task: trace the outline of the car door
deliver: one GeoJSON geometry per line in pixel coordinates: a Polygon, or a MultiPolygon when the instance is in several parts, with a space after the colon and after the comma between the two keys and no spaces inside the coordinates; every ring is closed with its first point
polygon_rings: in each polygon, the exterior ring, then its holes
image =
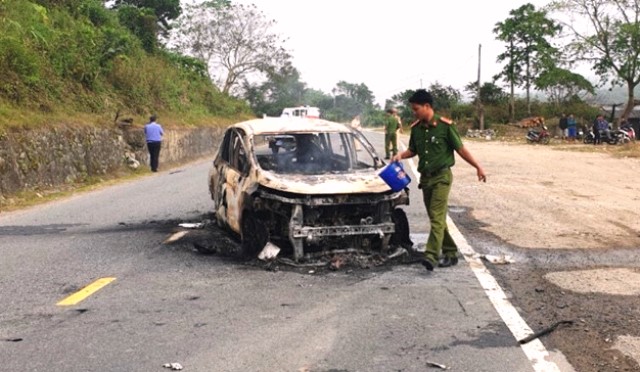
{"type": "Polygon", "coordinates": [[[214,190],[214,202],[216,219],[226,225],[234,231],[240,233],[240,217],[242,208],[240,195],[242,195],[242,180],[246,178],[248,164],[247,159],[247,155],[243,141],[244,133],[234,128],[230,128],[226,133],[219,153],[214,165],[215,170],[211,186],[214,190]]]}
{"type": "Polygon", "coordinates": [[[240,226],[242,210],[244,184],[247,180],[248,166],[249,164],[244,142],[244,133],[239,130],[233,130],[230,135],[229,142],[229,159],[223,166],[225,169],[223,192],[224,197],[222,201],[224,206],[227,225],[235,232],[240,233],[240,226]]]}
{"type": "Polygon", "coordinates": [[[231,155],[230,146],[233,129],[228,129],[225,134],[217,156],[214,162],[214,166],[210,178],[210,187],[214,204],[214,212],[219,226],[228,225],[227,210],[227,200],[226,193],[228,188],[226,181],[231,155]]]}

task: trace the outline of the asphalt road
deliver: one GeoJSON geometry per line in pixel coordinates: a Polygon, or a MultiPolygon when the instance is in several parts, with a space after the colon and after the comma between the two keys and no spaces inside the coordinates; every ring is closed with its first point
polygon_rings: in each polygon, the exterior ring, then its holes
{"type": "MultiPolygon", "coordinates": [[[[274,272],[223,256],[198,254],[190,244],[161,244],[180,222],[199,221],[209,216],[210,203],[206,179],[210,161],[202,162],[18,212],[0,213],[0,364],[6,371],[163,371],[165,363],[179,362],[187,371],[429,371],[428,361],[450,366],[452,371],[533,372],[532,364],[494,308],[468,264],[463,261],[458,266],[429,274],[419,265],[404,265],[385,269],[317,274],[288,271],[274,272]],[[74,306],[58,306],[58,302],[102,277],[115,279],[74,306]]],[[[420,195],[412,182],[412,204],[407,210],[415,243],[424,242],[428,228],[420,195]]],[[[369,134],[375,144],[382,144],[381,134],[369,134]]],[[[230,241],[224,234],[217,234],[210,239],[230,241]]]]}

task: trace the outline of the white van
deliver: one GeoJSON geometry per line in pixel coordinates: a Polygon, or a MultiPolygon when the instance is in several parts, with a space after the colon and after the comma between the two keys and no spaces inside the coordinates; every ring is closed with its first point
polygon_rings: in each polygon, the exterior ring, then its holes
{"type": "Polygon", "coordinates": [[[284,108],[282,112],[281,117],[299,117],[316,118],[320,118],[320,112],[319,108],[315,107],[305,106],[298,106],[300,107],[284,108]]]}

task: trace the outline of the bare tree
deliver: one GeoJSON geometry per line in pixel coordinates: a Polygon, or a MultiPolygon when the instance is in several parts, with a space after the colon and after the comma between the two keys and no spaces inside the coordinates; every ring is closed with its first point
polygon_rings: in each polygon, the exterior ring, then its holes
{"type": "Polygon", "coordinates": [[[609,82],[613,85],[626,85],[628,96],[626,107],[621,118],[627,118],[634,106],[634,89],[640,82],[640,0],[556,0],[549,5],[549,9],[562,13],[565,17],[572,15],[565,23],[573,33],[573,39],[567,47],[576,60],[588,62],[602,79],[602,83],[609,82]]]}
{"type": "Polygon", "coordinates": [[[225,1],[210,1],[188,7],[179,21],[174,40],[175,47],[183,53],[191,55],[202,60],[207,64],[210,74],[222,92],[228,94],[241,85],[242,81],[253,74],[276,70],[287,63],[290,57],[283,45],[285,41],[272,31],[276,21],[267,19],[264,14],[254,5],[229,4],[225,1]]]}

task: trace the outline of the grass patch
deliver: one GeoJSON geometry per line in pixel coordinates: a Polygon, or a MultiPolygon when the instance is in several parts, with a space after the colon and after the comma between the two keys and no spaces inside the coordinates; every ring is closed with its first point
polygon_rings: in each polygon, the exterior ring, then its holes
{"type": "MultiPolygon", "coordinates": [[[[0,130],[34,129],[49,125],[112,125],[116,112],[123,112],[126,117],[133,117],[136,124],[145,123],[151,113],[157,114],[169,126],[213,126],[229,124],[237,119],[251,117],[251,111],[246,102],[221,93],[211,81],[203,62],[156,47],[148,49],[130,25],[119,9],[105,7],[103,2],[98,0],[75,0],[68,2],[32,0],[0,1],[0,130]]],[[[121,10],[136,11],[131,7],[121,10]]]]}
{"type": "Polygon", "coordinates": [[[51,189],[42,189],[24,190],[12,195],[0,199],[0,211],[7,212],[27,208],[53,201],[70,197],[78,193],[88,192],[112,185],[139,178],[151,174],[150,170],[146,167],[142,166],[136,170],[130,169],[122,169],[109,174],[99,176],[87,177],[81,181],[70,184],[58,186],[51,189]]]}
{"type": "MultiPolygon", "coordinates": [[[[0,104],[0,131],[30,130],[60,126],[85,127],[99,127],[106,128],[115,126],[116,111],[107,113],[92,113],[58,110],[50,112],[30,111],[15,107],[0,104]]],[[[250,114],[241,114],[230,117],[216,116],[200,112],[191,112],[185,113],[160,111],[156,113],[158,120],[165,128],[186,127],[225,127],[234,123],[255,118],[250,114]]],[[[140,127],[148,122],[148,116],[144,115],[124,112],[120,114],[119,120],[132,118],[134,126],[140,127]]]]}
{"type": "Polygon", "coordinates": [[[576,145],[567,145],[562,147],[563,150],[592,153],[604,153],[619,158],[640,158],[640,144],[635,142],[622,145],[609,145],[605,144],[596,146],[591,144],[589,145],[582,144],[576,145]]]}

